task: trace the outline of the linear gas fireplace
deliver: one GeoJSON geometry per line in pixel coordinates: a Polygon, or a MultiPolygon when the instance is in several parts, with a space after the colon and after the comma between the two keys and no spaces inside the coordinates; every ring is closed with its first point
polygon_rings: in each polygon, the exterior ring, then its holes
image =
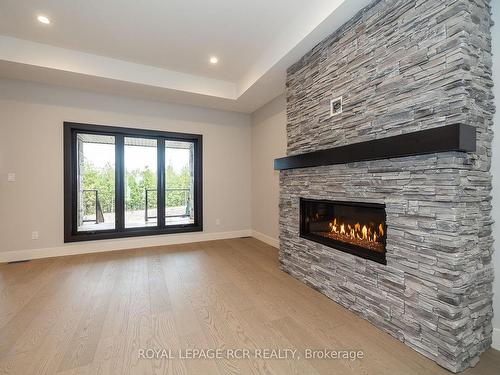
{"type": "Polygon", "coordinates": [[[356,255],[379,263],[386,264],[386,220],[385,205],[381,204],[305,199],[300,198],[300,236],[336,249],[356,255]]]}

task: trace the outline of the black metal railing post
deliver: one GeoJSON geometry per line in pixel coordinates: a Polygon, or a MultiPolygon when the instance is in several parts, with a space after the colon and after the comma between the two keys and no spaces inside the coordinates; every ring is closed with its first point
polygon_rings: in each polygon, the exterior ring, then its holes
{"type": "Polygon", "coordinates": [[[95,222],[95,224],[98,224],[99,223],[98,212],[98,190],[96,189],[86,189],[82,190],[82,195],[88,192],[93,192],[94,194],[94,199],[95,215],[95,219],[88,220],[84,219],[83,218],[82,222],[95,222]]]}
{"type": "Polygon", "coordinates": [[[99,214],[99,208],[100,204],[99,203],[99,199],[98,190],[95,190],[95,211],[96,219],[95,223],[98,224],[99,222],[99,217],[98,212],[99,214]]]}
{"type": "Polygon", "coordinates": [[[145,222],[148,222],[149,217],[148,214],[148,191],[150,190],[146,189],[145,190],[145,222]]]}
{"type": "MultiPolygon", "coordinates": [[[[189,200],[190,188],[171,188],[166,190],[165,201],[166,207],[168,200],[168,193],[175,192],[182,192],[184,195],[183,203],[185,207],[185,211],[184,214],[178,215],[167,215],[165,211],[165,217],[183,217],[190,216],[190,198],[189,200]]],[[[144,216],[146,223],[151,219],[156,219],[158,215],[154,216],[150,216],[148,211],[149,205],[149,193],[153,191],[154,193],[158,189],[145,189],[145,200],[144,211],[145,209],[144,216]]]]}

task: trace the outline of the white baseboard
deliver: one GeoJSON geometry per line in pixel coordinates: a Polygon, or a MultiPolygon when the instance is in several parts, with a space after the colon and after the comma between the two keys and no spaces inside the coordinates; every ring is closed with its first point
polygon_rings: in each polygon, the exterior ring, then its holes
{"type": "Polygon", "coordinates": [[[176,234],[130,238],[83,242],[66,244],[62,246],[46,248],[21,250],[16,251],[0,252],[0,263],[25,260],[71,255],[122,250],[128,249],[159,246],[198,242],[252,236],[252,230],[241,230],[237,231],[210,233],[196,233],[176,234]]]}
{"type": "Polygon", "coordinates": [[[500,351],[500,328],[493,328],[492,341],[492,348],[500,351]]]}
{"type": "Polygon", "coordinates": [[[269,245],[274,247],[279,248],[279,240],[264,234],[255,230],[251,230],[252,234],[251,236],[269,245]]]}

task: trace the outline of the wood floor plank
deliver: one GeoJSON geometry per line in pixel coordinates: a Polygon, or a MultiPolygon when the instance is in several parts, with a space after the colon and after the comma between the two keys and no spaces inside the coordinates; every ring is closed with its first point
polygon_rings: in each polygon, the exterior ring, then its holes
{"type": "MultiPolygon", "coordinates": [[[[208,348],[219,349],[225,350],[234,346],[235,342],[227,323],[218,313],[213,305],[215,301],[211,300],[207,293],[210,286],[210,281],[209,277],[210,271],[207,271],[197,277],[192,277],[193,275],[186,274],[182,281],[186,285],[186,289],[190,290],[190,302],[199,321],[202,329],[208,341],[208,348]],[[205,287],[199,282],[203,280],[206,281],[205,287]]],[[[221,373],[236,374],[249,373],[248,368],[241,368],[235,360],[225,357],[215,361],[221,373]]],[[[189,263],[196,261],[191,257],[187,258],[185,257],[180,260],[182,264],[181,272],[189,267],[189,263]]],[[[193,264],[193,268],[197,267],[193,264]]]]}
{"type": "Polygon", "coordinates": [[[139,350],[147,348],[150,341],[153,336],[152,331],[152,321],[150,303],[149,285],[147,267],[147,255],[146,250],[140,249],[133,255],[135,259],[135,266],[132,276],[133,280],[132,283],[130,304],[129,306],[130,312],[125,335],[126,340],[125,347],[125,352],[121,374],[127,375],[138,374],[148,374],[152,373],[152,365],[151,361],[141,360],[138,355],[139,350]]]}
{"type": "Polygon", "coordinates": [[[103,265],[104,269],[102,278],[98,285],[86,310],[81,319],[77,329],[72,338],[61,362],[58,371],[62,371],[87,365],[93,361],[101,335],[104,322],[109,306],[111,294],[117,286],[115,282],[117,275],[121,270],[114,262],[109,261],[103,265]]]}
{"type": "Polygon", "coordinates": [[[78,258],[70,259],[65,263],[64,272],[69,274],[68,278],[60,285],[45,306],[37,306],[35,317],[25,328],[23,333],[18,339],[11,349],[11,354],[15,354],[27,351],[31,351],[41,346],[44,338],[52,329],[57,324],[59,324],[66,314],[71,313],[70,306],[68,299],[75,295],[81,283],[91,266],[89,263],[90,258],[76,259],[78,258]]]}
{"type": "Polygon", "coordinates": [[[201,326],[194,311],[194,309],[190,302],[190,291],[187,285],[183,284],[180,274],[183,272],[178,265],[177,261],[178,253],[169,249],[170,252],[162,253],[161,258],[162,267],[164,271],[164,276],[166,281],[166,285],[170,300],[172,309],[172,313],[178,330],[182,336],[187,336],[192,334],[196,334],[201,331],[201,326]]]}
{"type": "Polygon", "coordinates": [[[41,273],[49,266],[54,263],[47,259],[40,259],[42,260],[5,264],[0,264],[0,292],[6,287],[10,285],[17,284],[19,285],[28,282],[34,278],[35,278],[41,273]],[[11,268],[10,272],[2,272],[2,268],[3,269],[7,270],[7,268],[11,268]]]}
{"type": "Polygon", "coordinates": [[[12,355],[6,356],[0,359],[0,375],[11,375],[26,374],[26,369],[29,363],[30,359],[30,353],[25,352],[23,353],[19,353],[12,355]]]}
{"type": "MultiPolygon", "coordinates": [[[[31,351],[31,359],[29,368],[24,374],[55,374],[68,348],[76,330],[87,307],[91,303],[93,295],[101,279],[104,269],[103,262],[99,260],[103,257],[97,256],[88,256],[89,261],[88,265],[89,267],[83,278],[70,290],[68,289],[62,298],[64,302],[64,306],[65,310],[58,321],[45,336],[37,349],[31,351]]],[[[76,258],[77,261],[82,262],[81,258],[76,258]]]]}
{"type": "MultiPolygon", "coordinates": [[[[326,349],[330,349],[329,345],[323,342],[311,333],[292,318],[288,317],[274,321],[270,324],[279,332],[290,341],[290,343],[302,353],[305,353],[306,349],[319,350],[326,349]]],[[[318,373],[323,374],[337,373],[342,374],[353,374],[357,373],[364,374],[368,374],[366,371],[355,372],[351,361],[337,360],[312,359],[308,362],[315,368],[318,373]]]]}
{"type": "MultiPolygon", "coordinates": [[[[175,326],[175,320],[173,314],[167,311],[152,316],[153,330],[153,336],[148,346],[150,348],[161,350],[174,350],[181,347],[180,335],[175,326]]],[[[153,374],[178,374],[183,375],[188,373],[184,361],[178,360],[166,360],[161,358],[161,356],[152,362],[153,374]]]]}
{"type": "Polygon", "coordinates": [[[32,298],[19,310],[18,310],[6,324],[0,328],[0,358],[9,354],[14,345],[24,332],[26,328],[36,317],[39,311],[44,308],[52,296],[56,293],[58,289],[57,287],[69,277],[69,273],[61,272],[54,272],[51,278],[50,276],[47,280],[32,298]]]}
{"type": "MultiPolygon", "coordinates": [[[[247,310],[241,315],[244,329],[251,333],[255,338],[261,348],[277,349],[295,349],[294,345],[284,336],[280,333],[272,323],[274,320],[270,320],[266,313],[257,306],[254,308],[247,310]]],[[[277,374],[309,374],[314,375],[319,374],[315,368],[307,361],[303,360],[271,360],[273,366],[277,367],[277,374]]]]}
{"type": "Polygon", "coordinates": [[[135,258],[126,252],[117,255],[116,261],[123,270],[118,277],[117,283],[118,288],[110,295],[110,303],[103,327],[102,334],[102,338],[105,339],[109,337],[123,337],[125,336],[128,324],[130,318],[131,308],[132,289],[134,281],[133,275],[136,269],[135,258]]]}
{"type": "Polygon", "coordinates": [[[244,292],[249,301],[248,302],[251,306],[258,305],[261,310],[265,310],[267,315],[273,319],[277,319],[286,316],[286,311],[279,308],[278,303],[268,292],[269,285],[263,280],[262,275],[254,268],[252,272],[248,272],[248,262],[245,262],[238,253],[228,246],[219,244],[211,246],[207,249],[212,256],[220,261],[219,268],[233,268],[236,270],[229,279],[240,289],[244,292]]]}
{"type": "MultiPolygon", "coordinates": [[[[422,374],[445,375],[449,372],[331,300],[280,270],[276,249],[252,238],[240,238],[126,251],[55,258],[10,265],[0,265],[0,375],[36,375],[207,374],[333,374],[422,374]],[[279,359],[254,357],[260,349],[295,349],[303,356],[305,349],[363,350],[365,357],[361,360],[279,359]],[[249,358],[194,359],[180,358],[141,358],[139,354],[143,349],[170,349],[175,353],[192,348],[205,349],[246,349],[253,355],[249,358]]],[[[463,375],[482,375],[497,374],[500,367],[500,353],[490,348],[475,368],[465,371],[463,375]]]]}
{"type": "Polygon", "coordinates": [[[60,269],[60,264],[67,261],[58,258],[43,262],[36,261],[24,263],[4,265],[0,270],[2,277],[11,280],[5,283],[5,286],[0,293],[0,327],[2,327],[27,304],[31,301],[34,296],[44,287],[46,283],[56,277],[60,269]],[[9,277],[10,273],[16,275],[16,277],[9,277]],[[30,273],[33,273],[33,277],[27,277],[30,273]],[[40,263],[40,269],[36,266],[40,263]],[[30,267],[25,266],[30,263],[30,267]],[[19,283],[14,281],[19,279],[19,283]]]}
{"type": "Polygon", "coordinates": [[[160,257],[161,256],[153,254],[148,257],[148,283],[150,298],[151,314],[159,314],[171,310],[171,304],[167,286],[166,283],[160,257]]]}
{"type": "MultiPolygon", "coordinates": [[[[178,346],[171,348],[176,351],[188,348],[196,348],[200,349],[209,347],[207,338],[202,330],[202,326],[196,315],[194,308],[191,304],[189,295],[189,291],[182,282],[181,273],[176,263],[176,252],[183,251],[182,248],[175,247],[169,248],[167,252],[163,251],[160,256],[162,266],[170,299],[172,316],[179,338],[178,346]]],[[[201,360],[193,360],[183,361],[188,374],[196,374],[200,373],[209,374],[219,374],[215,360],[211,359],[205,359],[201,360]]],[[[175,361],[182,361],[179,358],[175,361]]]]}

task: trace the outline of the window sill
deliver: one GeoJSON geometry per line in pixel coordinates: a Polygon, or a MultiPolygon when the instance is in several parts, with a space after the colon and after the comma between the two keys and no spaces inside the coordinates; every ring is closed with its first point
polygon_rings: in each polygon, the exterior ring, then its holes
{"type": "Polygon", "coordinates": [[[203,231],[203,225],[190,224],[188,225],[179,225],[162,228],[157,228],[153,227],[147,228],[131,228],[120,231],[112,230],[108,230],[94,231],[65,234],[64,243],[65,243],[100,240],[125,238],[147,236],[182,233],[197,232],[203,231]]]}

